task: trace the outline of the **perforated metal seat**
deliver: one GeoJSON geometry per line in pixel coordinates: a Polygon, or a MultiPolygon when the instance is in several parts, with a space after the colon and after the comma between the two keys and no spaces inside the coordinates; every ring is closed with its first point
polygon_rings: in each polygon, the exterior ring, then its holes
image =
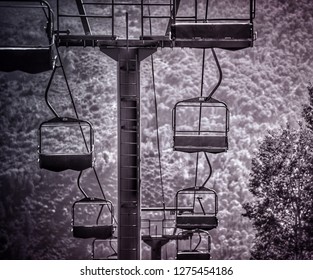
{"type": "Polygon", "coordinates": [[[218,40],[227,39],[232,39],[236,40],[243,39],[243,40],[252,38],[252,24],[249,22],[236,22],[228,21],[226,22],[218,22],[196,23],[177,23],[172,25],[171,29],[172,39],[192,39],[190,40],[199,39],[220,39],[218,40]]]}
{"type": "Polygon", "coordinates": [[[74,225],[73,228],[73,236],[76,238],[81,238],[86,239],[88,238],[105,239],[111,238],[114,232],[114,228],[113,225],[80,225],[78,226],[74,225]]]}
{"type": "Polygon", "coordinates": [[[212,97],[208,99],[200,97],[190,99],[177,102],[173,109],[172,124],[173,122],[173,150],[190,153],[197,152],[206,152],[216,154],[228,151],[229,112],[226,103],[213,98],[212,97]]]}
{"type": "Polygon", "coordinates": [[[40,168],[56,172],[59,172],[64,171],[70,169],[70,170],[81,171],[92,167],[93,165],[93,153],[91,152],[92,153],[82,154],[39,154],[39,164],[40,168]]]}
{"type": "Polygon", "coordinates": [[[177,210],[182,204],[193,206],[192,211],[176,211],[176,227],[179,229],[191,231],[194,230],[199,230],[208,231],[213,229],[218,226],[217,212],[218,214],[218,204],[217,195],[215,190],[204,187],[193,187],[180,190],[176,193],[176,203],[177,210]]]}
{"type": "MultiPolygon", "coordinates": [[[[211,47],[218,47],[228,49],[240,49],[250,47],[253,45],[253,25],[249,22],[231,22],[219,22],[197,23],[176,23],[171,26],[171,32],[172,40],[180,40],[185,41],[186,47],[188,44],[188,40],[193,41],[208,41],[211,47]]],[[[191,42],[193,46],[196,42],[191,42]]]]}
{"type": "Polygon", "coordinates": [[[217,227],[218,225],[218,220],[216,216],[200,215],[189,215],[183,214],[185,215],[177,215],[176,220],[176,224],[177,228],[190,230],[194,229],[211,230],[217,227]]]}
{"type": "Polygon", "coordinates": [[[84,238],[82,239],[93,238],[103,240],[108,239],[112,237],[115,229],[113,223],[113,217],[114,213],[112,202],[107,200],[99,198],[86,197],[75,202],[72,207],[72,226],[73,236],[76,238],[84,238]],[[101,219],[104,215],[106,218],[105,220],[101,219]],[[87,219],[86,225],[85,223],[85,219],[87,219]]]}
{"type": "Polygon", "coordinates": [[[253,28],[253,20],[255,16],[255,0],[250,0],[249,9],[245,10],[241,16],[234,15],[230,17],[219,17],[215,10],[216,17],[212,17],[209,13],[211,8],[208,6],[209,2],[207,2],[205,9],[206,13],[204,18],[199,18],[200,12],[199,14],[200,6],[196,0],[193,5],[191,4],[189,13],[184,15],[179,15],[179,10],[181,10],[180,0],[174,0],[173,3],[174,6],[172,15],[173,15],[170,27],[170,38],[174,41],[174,45],[182,47],[215,48],[219,48],[231,50],[237,50],[252,47],[255,39],[253,28]],[[194,9],[194,13],[190,12],[194,9]]]}
{"type": "MultiPolygon", "coordinates": [[[[94,147],[94,138],[92,125],[87,121],[64,117],[57,117],[50,120],[44,122],[40,124],[39,131],[39,145],[38,149],[39,155],[39,164],[40,168],[56,172],[59,172],[67,170],[71,170],[80,171],[93,167],[94,159],[93,153],[94,147]],[[43,146],[48,146],[43,144],[45,136],[43,131],[46,130],[48,131],[54,128],[60,128],[64,129],[68,127],[73,127],[75,128],[74,132],[76,132],[81,140],[81,145],[83,145],[86,152],[75,153],[53,152],[45,152],[43,146]],[[83,133],[83,126],[88,128],[89,143],[87,143],[86,137],[83,133]]],[[[57,143],[63,145],[63,141],[61,141],[66,135],[57,135],[53,135],[53,138],[49,137],[50,141],[56,141],[56,138],[60,138],[57,143]]],[[[70,145],[79,145],[75,142],[70,145]]],[[[79,139],[73,138],[77,141],[79,139]]],[[[49,145],[55,145],[54,143],[49,145]]]]}
{"type": "Polygon", "coordinates": [[[174,137],[174,144],[175,142],[174,149],[176,151],[180,151],[190,153],[197,152],[200,150],[204,152],[213,153],[219,153],[226,152],[228,148],[228,141],[227,136],[218,136],[196,135],[177,135],[175,136],[174,137]]]}

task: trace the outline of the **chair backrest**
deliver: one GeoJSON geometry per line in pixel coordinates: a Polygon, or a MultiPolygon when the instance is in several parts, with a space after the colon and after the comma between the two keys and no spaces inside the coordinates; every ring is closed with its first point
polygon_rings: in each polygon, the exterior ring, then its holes
{"type": "Polygon", "coordinates": [[[51,171],[60,172],[68,169],[80,171],[93,167],[94,159],[94,135],[92,126],[90,122],[71,118],[54,118],[40,124],[39,131],[39,146],[38,144],[39,162],[40,168],[46,169],[51,171]]]}
{"type": "Polygon", "coordinates": [[[19,70],[28,73],[34,74],[52,70],[55,64],[55,57],[53,49],[54,43],[54,29],[53,24],[54,22],[53,13],[47,1],[0,1],[0,16],[4,24],[0,26],[0,35],[1,39],[0,46],[0,71],[9,72],[19,70]],[[25,24],[26,17],[33,17],[37,25],[29,29],[29,23],[25,24]],[[47,25],[43,29],[44,23],[37,23],[40,19],[45,20],[47,25]]]}
{"type": "Polygon", "coordinates": [[[199,220],[204,219],[210,217],[216,217],[218,210],[218,200],[216,191],[212,189],[204,187],[192,187],[190,188],[182,189],[177,192],[175,197],[176,217],[182,220],[183,217],[186,217],[187,221],[190,217],[192,217],[199,220]],[[188,207],[192,209],[191,211],[179,211],[179,209],[184,207],[188,207]]]}

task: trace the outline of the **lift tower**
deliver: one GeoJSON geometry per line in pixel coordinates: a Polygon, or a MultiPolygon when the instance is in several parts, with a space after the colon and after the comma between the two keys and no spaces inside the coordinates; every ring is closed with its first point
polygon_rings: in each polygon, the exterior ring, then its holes
{"type": "Polygon", "coordinates": [[[140,62],[147,57],[156,51],[156,48],[140,48],[136,47],[128,48],[123,47],[110,49],[100,47],[101,51],[117,61],[117,68],[118,94],[117,98],[118,104],[118,211],[118,219],[119,223],[118,232],[118,259],[140,259],[140,226],[141,222],[140,213],[140,120],[140,62]]]}
{"type": "Polygon", "coordinates": [[[118,116],[118,230],[118,259],[140,259],[140,245],[141,241],[140,228],[141,205],[140,200],[140,121],[140,62],[157,51],[157,48],[181,48],[185,47],[194,48],[219,48],[233,50],[237,50],[253,46],[254,37],[253,22],[255,11],[255,0],[247,0],[248,17],[243,19],[221,19],[203,20],[200,16],[198,11],[200,0],[188,1],[193,11],[192,15],[179,15],[180,6],[183,4],[184,0],[167,0],[151,1],[147,0],[127,1],[122,2],[113,0],[93,3],[76,0],[78,15],[61,14],[59,0],[57,0],[57,46],[66,46],[99,47],[101,51],[117,62],[118,116]],[[117,8],[125,7],[126,11],[129,6],[137,7],[140,24],[141,34],[139,38],[128,38],[128,14],[125,13],[126,36],[121,38],[115,35],[116,13],[117,8]],[[67,33],[60,29],[60,20],[73,16],[80,19],[85,34],[73,35],[67,33]],[[110,21],[111,27],[109,33],[102,35],[94,35],[88,20],[94,17],[102,18],[110,21]],[[152,34],[151,27],[152,20],[167,20],[167,27],[163,34],[152,34]],[[92,5],[106,6],[109,13],[103,16],[88,15],[87,8],[92,5]],[[164,14],[154,14],[149,11],[161,9],[164,14]]]}

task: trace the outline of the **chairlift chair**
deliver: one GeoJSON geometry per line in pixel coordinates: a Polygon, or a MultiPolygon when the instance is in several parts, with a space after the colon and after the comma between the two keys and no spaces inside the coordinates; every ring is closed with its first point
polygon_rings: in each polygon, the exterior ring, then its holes
{"type": "Polygon", "coordinates": [[[4,45],[0,45],[0,71],[9,72],[18,70],[32,74],[44,72],[53,69],[55,62],[55,56],[53,51],[54,41],[53,25],[54,21],[53,17],[53,13],[48,2],[44,1],[0,1],[0,7],[6,7],[20,9],[26,8],[31,9],[43,9],[43,14],[47,19],[47,23],[45,28],[45,32],[47,36],[47,42],[39,45],[26,45],[20,46],[12,45],[8,46],[4,45]]]}
{"type": "MultiPolygon", "coordinates": [[[[41,123],[39,129],[39,144],[38,148],[39,156],[39,164],[40,168],[57,172],[63,171],[68,169],[80,171],[93,167],[94,160],[93,156],[94,148],[94,135],[91,123],[87,121],[64,117],[56,117],[52,119],[41,123]],[[62,146],[60,147],[61,151],[55,151],[55,143],[62,145],[63,139],[69,135],[53,135],[53,139],[46,139],[43,134],[47,131],[51,131],[56,128],[61,129],[65,129],[70,127],[74,129],[80,138],[81,140],[81,145],[86,152],[76,152],[62,151],[62,146]],[[45,151],[47,145],[43,142],[50,140],[49,147],[52,151],[45,151]],[[87,141],[83,129],[88,129],[88,143],[87,141]],[[55,139],[60,137],[62,139],[55,139]]],[[[76,142],[75,142],[69,144],[73,147],[80,145],[76,142]]],[[[75,138],[74,140],[77,141],[79,139],[75,138]]]]}
{"type": "MultiPolygon", "coordinates": [[[[255,16],[255,0],[250,0],[249,7],[249,17],[248,15],[244,18],[207,18],[208,7],[206,7],[206,14],[205,18],[199,18],[198,11],[198,1],[194,1],[194,15],[190,16],[178,16],[173,11],[170,37],[173,41],[178,43],[182,46],[189,47],[187,46],[202,47],[213,47],[234,50],[241,49],[253,46],[253,42],[255,39],[253,28],[253,20],[255,16]]],[[[174,10],[178,8],[180,0],[174,0],[174,10]]]]}
{"type": "Polygon", "coordinates": [[[103,199],[97,198],[86,197],[75,202],[72,207],[72,220],[73,236],[77,238],[84,238],[82,239],[93,238],[103,240],[111,238],[114,232],[114,209],[111,201],[103,199]],[[98,218],[94,219],[94,212],[88,213],[88,207],[95,207],[97,212],[97,217],[98,218]],[[83,214],[83,218],[86,219],[91,218],[87,221],[88,225],[84,220],[79,220],[80,211],[84,211],[83,214]],[[102,219],[105,214],[110,218],[102,219]],[[78,208],[81,207],[81,209],[78,208]]]}
{"type": "Polygon", "coordinates": [[[209,260],[211,256],[210,254],[211,246],[211,237],[207,231],[199,230],[194,230],[190,231],[183,231],[178,234],[188,238],[177,238],[176,253],[176,260],[209,260]],[[187,248],[181,249],[183,242],[186,248],[186,244],[187,248]],[[195,240],[195,236],[198,236],[198,240],[195,240]]]}
{"type": "Polygon", "coordinates": [[[208,231],[213,229],[218,226],[217,212],[218,212],[218,201],[216,192],[212,189],[204,187],[193,187],[180,190],[176,193],[176,206],[178,210],[182,204],[187,204],[193,207],[193,211],[182,211],[176,210],[176,227],[180,229],[186,230],[190,230],[199,229],[208,231]]]}
{"type": "Polygon", "coordinates": [[[206,152],[216,154],[228,151],[229,112],[226,103],[225,103],[213,98],[208,99],[200,97],[190,99],[177,102],[174,107],[172,114],[174,149],[176,151],[191,153],[196,152],[206,152]]]}

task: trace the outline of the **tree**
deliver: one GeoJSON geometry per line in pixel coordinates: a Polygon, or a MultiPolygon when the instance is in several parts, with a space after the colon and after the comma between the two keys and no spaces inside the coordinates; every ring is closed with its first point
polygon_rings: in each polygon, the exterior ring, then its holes
{"type": "Polygon", "coordinates": [[[305,120],[307,125],[309,129],[313,130],[313,85],[309,83],[308,88],[309,100],[309,104],[305,104],[303,107],[302,115],[305,120]]]}
{"type": "Polygon", "coordinates": [[[299,129],[292,129],[288,127],[277,133],[269,133],[261,144],[258,152],[252,161],[252,167],[249,184],[249,190],[255,198],[254,200],[245,204],[244,208],[246,211],[245,216],[251,219],[256,232],[254,244],[251,252],[252,258],[259,259],[313,259],[313,212],[312,208],[313,202],[313,190],[312,186],[313,178],[313,115],[311,111],[313,107],[313,92],[312,87],[309,87],[310,105],[304,107],[303,115],[307,123],[307,127],[300,124],[299,129]]]}

